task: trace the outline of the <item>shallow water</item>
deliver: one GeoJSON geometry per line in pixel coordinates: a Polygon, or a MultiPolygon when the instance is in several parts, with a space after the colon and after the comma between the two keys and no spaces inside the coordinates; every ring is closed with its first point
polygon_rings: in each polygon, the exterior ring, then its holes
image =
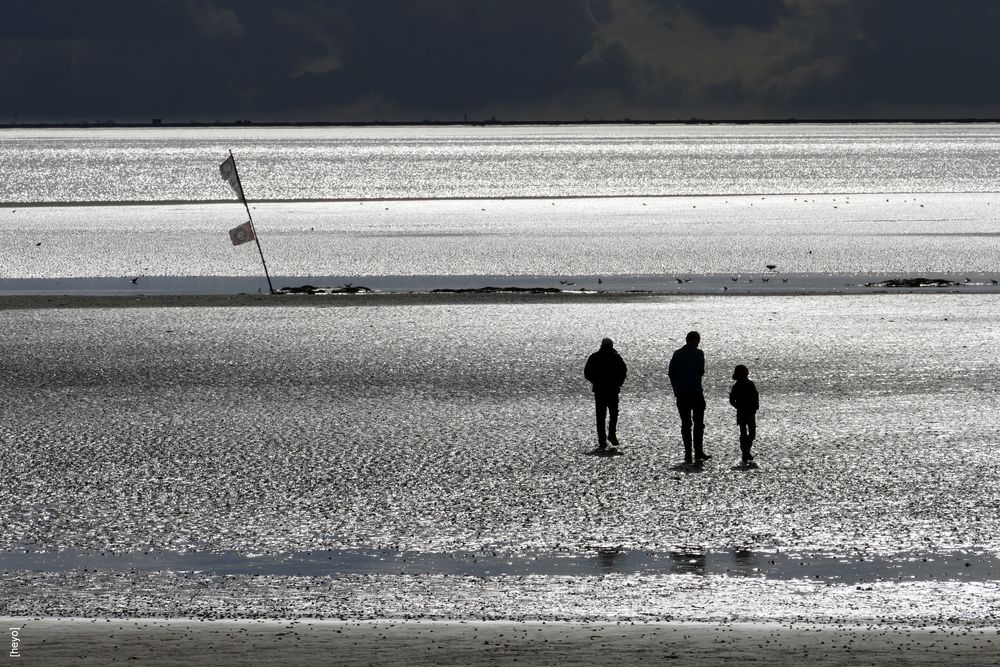
{"type": "Polygon", "coordinates": [[[662,552],[624,549],[619,545],[588,545],[583,551],[572,547],[545,550],[448,552],[400,551],[389,549],[327,549],[269,555],[232,552],[191,552],[151,551],[120,553],[67,550],[51,552],[0,552],[0,570],[22,570],[51,573],[108,570],[154,572],[170,571],[195,572],[210,576],[226,575],[339,577],[356,575],[377,576],[382,575],[488,577],[539,576],[652,575],[684,574],[786,580],[818,580],[840,584],[860,584],[887,581],[947,581],[984,582],[1000,580],[1000,559],[996,554],[963,552],[917,554],[910,553],[876,556],[826,552],[792,551],[705,551],[696,546],[662,552]]]}
{"type": "MultiPolygon", "coordinates": [[[[922,275],[989,284],[996,280],[999,130],[991,125],[675,126],[448,128],[319,128],[0,130],[0,239],[8,254],[0,269],[2,291],[205,292],[267,289],[255,246],[232,247],[227,231],[246,221],[246,212],[217,172],[229,148],[236,149],[259,238],[277,287],[308,283],[369,284],[386,291],[483,286],[482,277],[540,278],[542,286],[665,292],[675,280],[704,275],[759,281],[778,273],[793,286],[800,276],[833,276],[824,289],[852,282],[841,277],[862,274],[864,282],[922,275]],[[101,283],[41,283],[72,278],[102,278],[101,283]]],[[[744,285],[717,285],[718,292],[744,285]]]]}
{"type": "Polygon", "coordinates": [[[993,125],[869,125],[709,126],[413,127],[357,128],[192,128],[0,130],[0,202],[105,202],[229,200],[233,197],[217,170],[230,149],[236,155],[245,191],[251,200],[513,197],[823,193],[995,192],[1000,190],[1000,129],[993,125]]]}

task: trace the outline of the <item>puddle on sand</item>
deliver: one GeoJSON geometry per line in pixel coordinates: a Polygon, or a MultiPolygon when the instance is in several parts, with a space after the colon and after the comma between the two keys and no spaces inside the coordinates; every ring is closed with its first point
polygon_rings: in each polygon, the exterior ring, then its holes
{"type": "Polygon", "coordinates": [[[910,553],[878,557],[817,552],[710,551],[682,550],[660,552],[603,547],[587,552],[524,551],[515,554],[496,552],[458,552],[444,553],[383,550],[325,550],[254,556],[233,552],[142,552],[118,554],[69,551],[0,553],[0,569],[8,571],[63,572],[81,570],[198,572],[213,575],[236,575],[337,577],[351,575],[426,575],[437,574],[480,577],[537,575],[546,576],[586,576],[606,574],[675,574],[714,575],[784,580],[807,579],[849,584],[882,581],[988,581],[1000,579],[1000,559],[996,555],[961,552],[922,554],[910,553]]]}

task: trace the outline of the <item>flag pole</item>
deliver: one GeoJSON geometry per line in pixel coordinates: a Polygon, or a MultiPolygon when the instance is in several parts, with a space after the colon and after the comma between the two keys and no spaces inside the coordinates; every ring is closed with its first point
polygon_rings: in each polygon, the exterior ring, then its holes
{"type": "Polygon", "coordinates": [[[269,288],[269,293],[274,294],[274,291],[260,243],[253,224],[252,217],[239,176],[235,158],[231,150],[229,152],[232,159],[234,173],[240,186],[241,199],[244,204],[248,217],[250,225],[262,262],[269,288]]]}

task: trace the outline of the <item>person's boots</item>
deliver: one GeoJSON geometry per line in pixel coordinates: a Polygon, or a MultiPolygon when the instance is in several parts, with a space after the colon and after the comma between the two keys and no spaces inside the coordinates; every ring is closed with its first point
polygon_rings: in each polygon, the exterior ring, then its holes
{"type": "Polygon", "coordinates": [[[703,447],[701,442],[695,442],[694,451],[695,449],[695,463],[702,461],[709,460],[713,457],[711,455],[707,454],[703,451],[703,447]]]}
{"type": "Polygon", "coordinates": [[[696,419],[693,428],[693,435],[695,459],[695,463],[711,459],[712,455],[706,454],[703,450],[703,444],[704,426],[700,419],[696,419]]]}

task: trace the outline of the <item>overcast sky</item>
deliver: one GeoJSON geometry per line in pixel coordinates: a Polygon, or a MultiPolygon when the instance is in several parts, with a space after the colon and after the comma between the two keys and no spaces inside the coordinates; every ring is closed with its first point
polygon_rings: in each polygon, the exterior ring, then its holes
{"type": "Polygon", "coordinates": [[[169,122],[250,119],[254,121],[476,120],[495,116],[500,120],[843,117],[1000,117],[1000,1],[985,0],[0,0],[0,122],[148,121],[155,116],[169,122]]]}

